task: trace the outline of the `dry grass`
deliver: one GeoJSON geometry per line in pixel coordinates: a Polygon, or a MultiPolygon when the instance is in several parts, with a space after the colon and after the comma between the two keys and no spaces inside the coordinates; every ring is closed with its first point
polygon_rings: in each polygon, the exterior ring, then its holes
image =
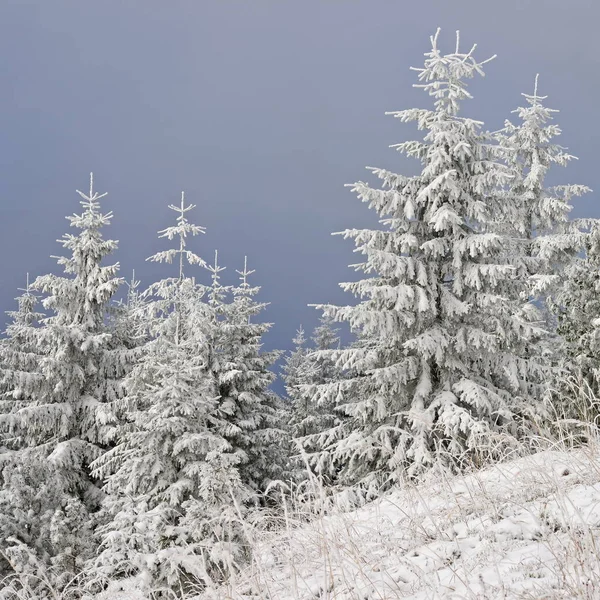
{"type": "MultiPolygon", "coordinates": [[[[585,600],[600,598],[600,437],[596,422],[600,404],[586,388],[578,388],[576,399],[568,408],[578,413],[554,412],[550,427],[517,447],[498,440],[488,440],[481,460],[494,456],[494,464],[453,477],[437,469],[418,484],[406,482],[372,503],[360,503],[360,498],[330,493],[313,474],[298,486],[275,485],[269,492],[280,496],[281,511],[270,514],[262,512],[240,520],[253,554],[251,562],[240,571],[233,569],[225,585],[215,585],[187,596],[196,600],[394,600],[402,598],[463,600],[538,599],[556,600],[569,598],[585,600]]],[[[45,598],[56,600],[129,600],[182,599],[182,594],[141,593],[139,581],[113,582],[103,594],[88,594],[94,573],[73,581],[62,593],[53,592],[50,582],[39,576],[45,598]]],[[[0,600],[41,600],[27,578],[14,576],[1,584],[0,600]]]]}

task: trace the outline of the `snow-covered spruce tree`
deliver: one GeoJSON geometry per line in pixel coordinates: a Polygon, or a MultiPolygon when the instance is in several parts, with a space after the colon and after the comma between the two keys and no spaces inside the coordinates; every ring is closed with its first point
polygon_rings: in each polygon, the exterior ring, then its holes
{"type": "Polygon", "coordinates": [[[237,518],[237,506],[246,501],[247,493],[241,484],[237,468],[240,459],[220,432],[225,427],[218,415],[218,385],[210,369],[210,338],[213,328],[213,309],[203,298],[209,290],[184,275],[184,264],[205,266],[204,260],[186,248],[187,238],[202,233],[204,229],[187,221],[187,214],[195,205],[186,205],[182,194],[181,206],[169,206],[178,213],[177,224],[160,232],[160,237],[178,241],[177,247],[154,255],[148,260],[171,263],[176,260],[179,264],[178,276],[153,284],[145,294],[149,302],[143,308],[151,339],[145,347],[142,358],[127,378],[130,426],[122,432],[118,445],[95,463],[96,475],[107,478],[105,512],[108,522],[98,529],[103,542],[96,567],[112,578],[137,573],[150,588],[186,590],[188,586],[207,584],[236,562],[244,551],[234,522],[237,518]]]}
{"type": "Polygon", "coordinates": [[[298,428],[300,423],[305,419],[308,414],[308,402],[303,399],[301,386],[312,383],[314,365],[307,359],[310,349],[307,345],[307,340],[304,329],[301,325],[292,341],[294,348],[286,357],[282,369],[287,399],[291,415],[288,423],[292,437],[297,437],[302,434],[298,428]]]}
{"type": "Polygon", "coordinates": [[[301,393],[306,386],[311,384],[313,380],[314,363],[308,360],[310,349],[307,345],[307,339],[303,328],[301,325],[292,341],[296,347],[285,357],[282,369],[282,376],[285,387],[285,401],[287,412],[287,426],[288,442],[287,446],[288,468],[291,480],[299,481],[305,479],[306,473],[306,466],[298,453],[298,447],[295,439],[304,435],[304,429],[302,425],[308,416],[311,405],[311,396],[301,393]]]}
{"type": "Polygon", "coordinates": [[[89,475],[89,465],[113,442],[114,424],[110,404],[123,395],[123,378],[128,369],[126,352],[116,345],[106,322],[108,304],[123,281],[116,276],[119,264],[103,265],[103,260],[117,249],[117,241],[103,239],[101,229],[110,223],[113,213],[103,214],[100,210],[100,201],[105,195],[93,191],[93,176],[90,176],[90,194],[80,193],[83,210],[81,214],[67,217],[72,226],[80,230],[78,235],[66,234],[61,241],[64,247],[72,252],[70,257],[58,257],[58,264],[64,267],[66,277],[50,274],[36,278],[33,287],[46,295],[42,306],[52,313],[42,320],[42,327],[34,330],[45,355],[41,370],[47,385],[45,402],[25,413],[22,425],[33,432],[42,426],[49,438],[57,442],[49,457],[51,461],[68,472],[75,489],[80,489],[93,504],[100,495],[89,475]]]}
{"type": "Polygon", "coordinates": [[[65,500],[63,486],[55,484],[52,477],[47,477],[48,466],[37,457],[23,451],[28,445],[27,432],[21,428],[12,428],[10,414],[24,409],[35,400],[42,378],[39,372],[39,362],[42,357],[37,354],[31,330],[44,315],[35,311],[39,300],[30,287],[28,274],[26,290],[17,299],[18,310],[8,312],[10,322],[0,343],[0,412],[3,429],[0,433],[0,549],[7,554],[8,562],[3,554],[0,559],[0,577],[4,577],[17,569],[31,589],[37,590],[37,575],[43,575],[51,558],[57,559],[53,543],[56,533],[54,520],[60,513],[56,510],[65,500]]]}
{"type": "MultiPolygon", "coordinates": [[[[335,402],[317,402],[312,391],[315,385],[323,385],[340,379],[343,375],[337,367],[329,350],[339,347],[339,339],[337,331],[332,325],[330,319],[323,317],[320,325],[316,327],[311,337],[312,347],[307,347],[303,329],[300,329],[294,341],[296,348],[289,356],[283,369],[287,396],[290,403],[290,415],[288,423],[292,446],[290,453],[295,468],[294,479],[302,479],[306,478],[306,466],[303,458],[297,454],[308,436],[314,436],[339,425],[342,414],[336,411],[335,402]]],[[[328,478],[330,484],[332,479],[328,478]]]]}
{"type": "Polygon", "coordinates": [[[513,111],[520,121],[517,125],[507,120],[503,129],[497,135],[499,153],[512,169],[512,178],[506,192],[513,197],[510,205],[516,209],[503,220],[503,226],[522,240],[521,251],[510,258],[518,272],[518,276],[530,280],[523,308],[523,317],[531,321],[545,322],[547,330],[552,331],[556,324],[547,303],[556,308],[560,288],[568,268],[584,248],[586,236],[579,227],[585,223],[570,221],[571,203],[573,198],[591,190],[584,185],[546,186],[545,179],[550,169],[555,166],[565,167],[574,158],[553,140],[562,133],[558,125],[552,122],[554,113],[559,111],[545,107],[543,102],[548,97],[538,95],[538,76],[536,76],[533,95],[522,94],[528,104],[513,111]]]}
{"type": "Polygon", "coordinates": [[[569,266],[565,282],[560,294],[560,309],[558,313],[558,333],[564,342],[561,348],[562,360],[561,364],[565,369],[562,378],[556,382],[554,398],[558,411],[566,416],[589,419],[598,419],[598,408],[590,405],[590,398],[600,399],[600,227],[597,223],[587,237],[585,256],[577,259],[569,266]]]}
{"type": "MultiPolygon", "coordinates": [[[[321,317],[320,324],[315,329],[312,336],[312,340],[317,351],[339,348],[340,344],[339,329],[334,327],[330,318],[325,317],[321,317]]],[[[331,379],[337,376],[337,370],[333,364],[326,362],[320,376],[325,379],[331,379]]]]}
{"type": "Polygon", "coordinates": [[[19,409],[0,416],[0,428],[19,440],[19,449],[14,461],[4,469],[0,505],[5,529],[13,526],[13,535],[2,538],[6,555],[14,555],[18,569],[38,571],[49,565],[59,587],[78,572],[92,552],[89,515],[99,507],[101,493],[90,473],[90,464],[113,442],[114,416],[110,409],[111,403],[123,393],[122,378],[128,367],[105,322],[107,305],[119,286],[118,264],[103,266],[103,260],[116,249],[117,242],[103,239],[101,229],[110,222],[112,215],[100,212],[101,195],[94,191],[91,176],[89,194],[80,193],[83,212],[66,218],[80,233],[65,235],[60,241],[71,255],[59,258],[57,263],[65,269],[65,276],[49,275],[38,277],[31,287],[45,294],[43,305],[49,315],[39,320],[39,327],[21,327],[19,331],[24,337],[23,346],[26,350],[13,365],[2,361],[2,391],[24,402],[19,409]]]}
{"type": "Polygon", "coordinates": [[[134,270],[131,280],[125,283],[128,292],[125,297],[109,307],[109,319],[112,335],[120,340],[122,347],[137,351],[128,353],[134,365],[141,352],[141,348],[149,339],[145,317],[146,299],[140,291],[140,281],[136,280],[134,270]]]}
{"type": "MultiPolygon", "coordinates": [[[[5,331],[5,337],[0,340],[0,414],[5,415],[26,407],[35,390],[39,385],[38,380],[41,376],[37,371],[39,359],[36,353],[36,346],[32,342],[33,335],[30,330],[36,326],[44,315],[35,309],[40,300],[31,290],[28,273],[27,278],[27,285],[22,294],[16,299],[17,305],[17,310],[7,312],[10,321],[5,331]]],[[[7,450],[19,449],[26,443],[19,435],[23,433],[20,429],[10,430],[10,418],[5,418],[1,422],[6,430],[0,430],[0,472],[3,464],[2,453],[7,460],[11,455],[7,450]]]]}
{"type": "Polygon", "coordinates": [[[294,341],[297,345],[296,350],[291,354],[287,363],[284,367],[286,386],[286,390],[291,401],[292,416],[289,422],[293,438],[300,438],[327,430],[333,426],[340,416],[335,414],[335,404],[315,403],[312,394],[302,392],[314,385],[322,385],[340,379],[341,375],[329,350],[339,348],[339,337],[329,318],[323,317],[320,325],[316,327],[311,338],[313,344],[312,348],[306,347],[302,330],[294,341]]]}
{"type": "Polygon", "coordinates": [[[508,249],[518,253],[518,239],[498,232],[498,221],[506,213],[509,200],[502,192],[510,177],[507,168],[492,160],[489,136],[481,132],[481,123],[458,115],[460,102],[469,97],[464,80],[483,72],[481,63],[458,48],[445,56],[438,49],[438,33],[431,38],[432,48],[419,72],[420,85],[434,100],[434,109],[414,109],[392,113],[403,122],[415,122],[425,133],[423,141],[402,142],[396,148],[423,163],[422,172],[412,178],[380,169],[371,169],[382,182],[382,189],[360,182],[352,187],[359,197],[380,214],[383,230],[345,230],[344,236],[353,240],[366,261],[354,266],[369,277],[341,285],[360,299],[358,306],[320,306],[335,321],[346,321],[364,343],[328,353],[350,377],[307,389],[319,404],[336,403],[337,409],[348,417],[327,431],[304,440],[316,471],[337,477],[340,482],[376,488],[383,482],[398,480],[406,470],[412,476],[436,463],[456,468],[470,460],[476,460],[484,444],[495,444],[500,436],[507,444],[527,426],[529,417],[535,413],[541,369],[534,359],[527,357],[527,344],[534,334],[530,325],[515,316],[524,285],[505,258],[508,249]]]}
{"type": "MultiPolygon", "coordinates": [[[[320,325],[315,328],[312,337],[315,350],[307,359],[314,363],[313,372],[313,384],[321,386],[341,379],[347,376],[337,367],[335,357],[329,351],[340,348],[340,340],[338,334],[338,329],[334,328],[331,319],[327,317],[322,317],[320,325]]],[[[340,425],[344,415],[336,409],[336,403],[330,399],[329,403],[325,400],[314,404],[313,408],[302,425],[305,435],[311,435],[318,434],[340,425]]]]}
{"type": "Polygon", "coordinates": [[[221,412],[227,425],[223,434],[234,449],[242,455],[239,469],[242,482],[256,492],[264,492],[270,482],[285,477],[283,455],[284,439],[282,406],[278,397],[269,387],[275,377],[270,368],[280,354],[275,351],[268,352],[262,351],[262,337],[270,328],[272,324],[253,321],[268,304],[256,301],[255,297],[260,291],[260,287],[249,285],[248,278],[254,271],[248,270],[246,258],[243,271],[237,271],[240,277],[241,284],[233,288],[233,301],[224,307],[224,320],[220,328],[219,342],[220,350],[218,380],[221,412]]]}

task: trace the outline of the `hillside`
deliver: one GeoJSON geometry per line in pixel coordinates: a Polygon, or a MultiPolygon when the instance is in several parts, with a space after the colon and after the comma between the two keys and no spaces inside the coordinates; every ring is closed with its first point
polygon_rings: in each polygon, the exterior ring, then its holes
{"type": "MultiPolygon", "coordinates": [[[[574,451],[549,450],[466,475],[403,487],[355,511],[320,517],[300,526],[290,516],[286,533],[256,534],[256,560],[233,585],[201,594],[197,600],[219,599],[250,600],[384,600],[402,598],[421,599],[519,599],[600,598],[600,448],[574,451]]],[[[130,581],[130,591],[118,593],[114,587],[96,600],[136,600],[143,597],[131,589],[137,585],[130,581]]]]}

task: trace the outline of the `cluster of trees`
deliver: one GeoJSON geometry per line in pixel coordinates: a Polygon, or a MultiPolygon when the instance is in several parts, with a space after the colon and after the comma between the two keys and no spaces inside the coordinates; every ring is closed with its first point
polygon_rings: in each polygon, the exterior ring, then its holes
{"type": "Polygon", "coordinates": [[[465,81],[484,70],[471,52],[440,53],[437,33],[419,75],[419,86],[433,99],[433,107],[392,113],[403,122],[415,122],[424,138],[396,145],[398,150],[422,163],[421,173],[411,177],[372,168],[379,185],[357,182],[352,188],[381,218],[379,229],[346,230],[365,260],[354,267],[366,276],[341,286],[359,299],[351,306],[322,305],[323,319],[308,342],[301,328],[283,367],[287,398],[279,398],[270,390],[277,353],[262,351],[261,338],[270,326],[259,319],[265,304],[258,302],[246,263],[237,285],[223,285],[217,255],[210,265],[188,247],[203,228],[187,219],[193,205],[169,206],[177,215],[176,224],[158,233],[174,246],[148,259],[173,264],[174,274],[141,292],[135,279],[126,285],[118,275],[118,264],[103,264],[118,244],[101,236],[112,215],[102,213],[98,192],[81,193],[82,213],[69,218],[77,232],[61,239],[67,255],[57,259],[65,274],[39,276],[20,296],[0,348],[0,573],[18,572],[34,587],[41,571],[61,586],[82,571],[95,573],[99,581],[139,574],[156,589],[186,590],[218,581],[248,558],[243,526],[250,510],[277,508],[268,492],[272,481],[302,479],[310,468],[327,486],[361,490],[368,497],[407,476],[417,476],[434,466],[456,470],[519,442],[548,423],[561,381],[570,375],[597,390],[600,372],[600,229],[593,220],[570,220],[571,200],[589,190],[582,185],[549,186],[544,182],[550,168],[565,165],[573,158],[553,140],[561,133],[536,89],[499,132],[487,132],[481,122],[460,115],[460,103],[470,97],[465,81]],[[342,346],[335,323],[346,323],[355,335],[353,343],[342,346]],[[197,283],[198,268],[210,273],[210,284],[197,283]],[[125,284],[126,300],[113,300],[125,284]]]}
{"type": "Polygon", "coordinates": [[[112,217],[100,211],[100,196],[91,185],[89,194],[81,194],[83,213],[69,218],[79,234],[65,236],[61,242],[70,254],[57,260],[65,268],[64,276],[48,275],[37,278],[20,297],[1,349],[1,375],[2,487],[0,491],[0,536],[2,540],[2,570],[30,570],[34,579],[48,565],[61,586],[90,564],[108,578],[143,572],[157,585],[183,587],[185,580],[211,581],[223,563],[240,561],[245,551],[235,525],[270,481],[284,477],[282,413],[279,399],[268,388],[275,376],[269,369],[277,354],[261,352],[261,337],[270,326],[252,321],[265,307],[254,299],[258,289],[249,283],[251,273],[245,264],[237,286],[222,286],[217,256],[211,266],[187,247],[190,238],[204,231],[186,218],[193,205],[170,206],[177,214],[176,224],[159,233],[175,246],[152,256],[149,260],[176,264],[175,276],[158,282],[140,294],[136,280],[129,283],[126,301],[110,302],[123,282],[117,277],[118,265],[103,266],[103,259],[116,248],[116,242],[102,238],[101,230],[112,217]],[[184,271],[191,264],[210,271],[211,285],[199,284],[184,271]],[[46,314],[35,311],[40,292],[46,314]]]}

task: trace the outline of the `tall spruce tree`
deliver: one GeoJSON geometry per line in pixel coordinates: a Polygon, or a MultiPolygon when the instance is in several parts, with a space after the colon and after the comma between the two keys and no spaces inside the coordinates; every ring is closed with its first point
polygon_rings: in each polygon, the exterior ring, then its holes
{"type": "MultiPolygon", "coordinates": [[[[78,235],[66,234],[61,241],[62,245],[71,252],[71,257],[58,257],[58,264],[64,267],[66,276],[46,275],[37,278],[33,287],[46,295],[43,300],[43,307],[52,313],[41,322],[43,326],[34,331],[45,358],[41,365],[46,390],[41,405],[30,408],[24,416],[24,426],[34,431],[40,426],[48,437],[56,442],[49,457],[54,463],[64,468],[75,485],[87,495],[97,489],[90,477],[89,466],[112,441],[114,433],[111,403],[122,395],[122,379],[127,369],[119,348],[114,348],[112,335],[106,324],[108,304],[123,281],[116,276],[120,264],[103,265],[103,260],[117,249],[117,241],[103,239],[101,229],[110,223],[113,213],[102,214],[99,201],[107,194],[99,194],[93,190],[93,176],[90,176],[90,191],[88,195],[81,192],[83,213],[67,217],[72,227],[81,230],[78,235]]],[[[92,495],[99,498],[100,494],[94,491],[92,495]]]]}
{"type": "Polygon", "coordinates": [[[526,354],[527,346],[534,334],[532,326],[515,315],[524,286],[505,256],[518,251],[515,237],[498,231],[498,221],[513,208],[501,190],[509,183],[510,171],[493,159],[489,136],[481,132],[482,123],[458,115],[460,103],[470,97],[464,80],[482,73],[485,62],[475,61],[473,51],[461,53],[458,42],[455,52],[443,55],[438,48],[438,33],[431,38],[432,47],[419,74],[420,86],[434,99],[434,109],[414,109],[391,113],[403,122],[415,122],[425,133],[423,140],[398,143],[397,149],[423,163],[421,173],[411,178],[382,169],[371,169],[383,184],[381,189],[359,181],[352,189],[381,216],[382,230],[345,230],[344,237],[353,239],[366,260],[355,267],[368,277],[341,286],[361,299],[357,306],[321,306],[333,320],[347,322],[363,342],[344,350],[329,350],[333,362],[351,375],[333,382],[308,388],[318,404],[334,403],[348,417],[325,432],[308,438],[305,445],[318,472],[336,476],[342,482],[378,488],[380,484],[401,478],[406,469],[411,476],[439,462],[453,469],[478,456],[483,445],[500,435],[504,440],[518,435],[536,409],[535,385],[541,378],[540,366],[526,354]]]}
{"type": "Polygon", "coordinates": [[[294,348],[286,357],[282,368],[287,400],[289,402],[290,416],[288,423],[292,438],[304,436],[304,431],[301,424],[308,415],[309,400],[302,395],[302,386],[312,383],[314,364],[306,359],[311,350],[307,345],[307,340],[304,329],[301,325],[292,341],[294,348]]]}
{"type": "Polygon", "coordinates": [[[221,331],[221,369],[218,380],[219,384],[220,406],[227,424],[224,434],[230,443],[243,457],[239,467],[242,481],[256,492],[265,491],[271,480],[284,478],[283,451],[284,437],[282,408],[279,398],[269,388],[275,377],[270,368],[280,355],[277,351],[266,352],[262,350],[262,336],[270,329],[271,324],[254,321],[268,304],[254,300],[260,291],[259,287],[250,285],[248,278],[254,271],[248,269],[246,258],[243,271],[237,271],[241,283],[232,289],[233,301],[225,307],[225,318],[221,331]]]}
{"type": "Polygon", "coordinates": [[[533,95],[522,94],[528,104],[513,111],[520,121],[515,125],[507,119],[504,128],[497,134],[500,156],[511,166],[512,176],[507,193],[512,196],[510,205],[515,209],[501,224],[521,239],[521,249],[511,257],[519,275],[529,281],[524,311],[530,320],[546,321],[546,329],[552,330],[555,324],[550,315],[552,308],[546,305],[547,301],[555,305],[566,271],[585,247],[587,235],[582,232],[578,221],[570,221],[572,199],[590,191],[586,186],[580,185],[547,186],[545,182],[548,172],[555,166],[566,167],[574,157],[554,141],[561,133],[559,126],[553,122],[553,115],[559,111],[543,106],[547,97],[538,95],[538,76],[536,76],[533,95]]]}
{"type": "MultiPolygon", "coordinates": [[[[7,415],[27,406],[34,390],[38,387],[41,376],[36,370],[39,358],[36,352],[36,346],[32,342],[32,334],[31,329],[37,326],[40,320],[44,315],[36,310],[39,299],[31,289],[29,277],[27,273],[27,284],[21,295],[16,299],[17,305],[17,310],[7,312],[10,321],[5,331],[5,336],[0,342],[0,415],[7,415]]],[[[24,431],[20,428],[11,428],[11,418],[6,418],[1,421],[5,431],[0,430],[0,448],[4,450],[22,448],[27,442],[22,438],[24,431]]],[[[0,471],[3,463],[0,458],[0,471]]],[[[4,458],[9,458],[8,452],[4,458]]]]}
{"type": "Polygon", "coordinates": [[[570,266],[560,296],[560,308],[558,314],[558,332],[563,341],[560,366],[564,369],[555,385],[554,401],[559,403],[558,409],[564,416],[598,420],[598,407],[592,404],[589,400],[600,398],[600,226],[596,223],[587,239],[585,256],[577,258],[570,266]]]}
{"type": "MultiPolygon", "coordinates": [[[[91,175],[89,195],[79,191],[83,211],[67,218],[78,233],[65,235],[59,242],[70,252],[68,256],[56,258],[65,271],[65,276],[51,274],[38,277],[30,289],[45,294],[42,303],[48,315],[40,319],[27,307],[23,322],[16,323],[10,334],[19,338],[20,350],[11,349],[3,355],[1,383],[4,395],[12,397],[20,403],[16,410],[0,415],[0,427],[18,441],[17,459],[4,469],[0,503],[3,521],[3,534],[12,527],[12,534],[3,536],[4,549],[26,571],[33,570],[38,582],[40,571],[49,566],[58,574],[56,584],[60,586],[81,569],[92,552],[89,515],[97,511],[102,496],[95,478],[91,476],[90,466],[112,443],[116,422],[110,405],[123,394],[122,379],[128,367],[106,323],[107,306],[122,281],[117,276],[118,264],[105,266],[102,261],[118,247],[115,241],[103,239],[101,229],[110,223],[112,213],[102,214],[99,200],[104,197],[93,190],[93,179],[91,175]],[[32,320],[38,319],[40,326],[34,326],[32,320]],[[26,504],[32,509],[24,512],[26,504]]],[[[32,306],[33,296],[27,292],[23,303],[32,306]]]]}
{"type": "Polygon", "coordinates": [[[224,426],[218,415],[218,386],[211,369],[211,337],[213,326],[213,310],[209,303],[202,300],[209,290],[184,274],[184,264],[205,266],[205,261],[187,248],[187,238],[202,233],[204,229],[188,221],[187,214],[195,205],[185,205],[183,193],[181,205],[169,207],[178,213],[177,224],[160,232],[160,237],[178,241],[177,247],[153,255],[149,260],[179,264],[178,277],[165,279],[151,286],[147,292],[148,302],[143,308],[151,339],[145,347],[142,357],[126,381],[130,406],[129,426],[122,431],[118,445],[95,463],[97,476],[107,477],[105,510],[108,522],[101,527],[102,549],[98,562],[101,571],[111,576],[139,574],[152,586],[180,590],[211,581],[224,562],[238,560],[243,548],[238,548],[233,537],[234,527],[223,527],[224,520],[233,523],[236,503],[243,503],[247,496],[236,469],[239,459],[221,433],[224,426]]]}
{"type": "Polygon", "coordinates": [[[340,379],[342,374],[336,366],[334,358],[329,351],[338,348],[340,342],[337,329],[333,327],[330,318],[323,317],[311,336],[312,346],[307,348],[304,333],[301,329],[294,341],[296,348],[291,354],[287,363],[284,367],[286,390],[291,403],[291,418],[289,422],[293,438],[301,438],[328,430],[335,425],[341,415],[336,413],[334,403],[326,403],[317,404],[311,394],[303,392],[315,385],[323,385],[340,379]]]}

